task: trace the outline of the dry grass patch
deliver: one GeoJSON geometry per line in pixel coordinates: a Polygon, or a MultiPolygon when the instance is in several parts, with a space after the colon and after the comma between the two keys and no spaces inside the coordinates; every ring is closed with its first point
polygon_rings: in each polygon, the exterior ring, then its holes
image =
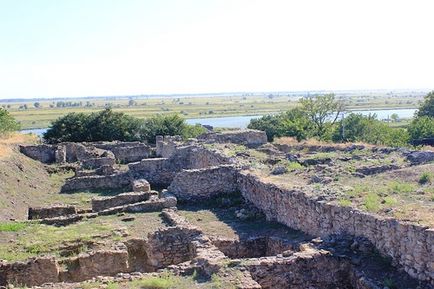
{"type": "Polygon", "coordinates": [[[15,133],[11,133],[11,134],[0,136],[0,159],[3,158],[10,156],[12,153],[13,147],[19,144],[30,143],[36,143],[37,139],[38,138],[34,135],[28,134],[15,133]]]}

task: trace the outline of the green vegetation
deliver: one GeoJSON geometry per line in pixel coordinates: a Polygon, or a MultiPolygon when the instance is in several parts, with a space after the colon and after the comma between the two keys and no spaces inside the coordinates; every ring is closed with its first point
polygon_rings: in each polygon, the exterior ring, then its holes
{"type": "Polygon", "coordinates": [[[420,177],[419,180],[419,184],[423,185],[429,183],[431,183],[432,179],[432,174],[428,172],[424,172],[420,177]]]}
{"type": "Polygon", "coordinates": [[[0,108],[0,136],[17,130],[21,127],[20,126],[16,121],[10,114],[8,111],[2,108],[0,108]]]}
{"type": "MultiPolygon", "coordinates": [[[[426,95],[424,103],[421,106],[416,118],[409,124],[407,128],[389,124],[378,120],[375,114],[366,116],[355,113],[351,113],[346,117],[338,121],[339,116],[343,109],[343,103],[335,98],[334,94],[320,95],[299,99],[299,107],[274,115],[267,115],[261,118],[252,120],[248,127],[252,129],[264,130],[267,134],[269,141],[271,141],[276,137],[293,137],[300,141],[309,138],[315,138],[323,141],[344,142],[363,142],[378,145],[395,146],[405,146],[409,144],[424,144],[417,141],[419,140],[434,137],[434,91],[426,95]]],[[[394,124],[398,122],[398,116],[394,114],[392,120],[394,124]]]]}
{"type": "Polygon", "coordinates": [[[149,142],[155,142],[155,135],[180,135],[185,138],[194,137],[204,132],[204,129],[200,126],[193,126],[186,124],[184,119],[177,115],[157,115],[143,121],[139,119],[120,112],[116,112],[109,108],[102,111],[89,114],[79,113],[70,113],[60,118],[53,122],[48,130],[44,135],[44,139],[49,143],[55,143],[69,141],[77,142],[86,141],[111,141],[115,140],[128,141],[146,140],[149,142]]]}
{"type": "Polygon", "coordinates": [[[18,222],[6,222],[4,223],[0,223],[0,232],[16,232],[21,230],[25,228],[27,225],[26,223],[18,222]]]}
{"type": "Polygon", "coordinates": [[[408,127],[408,131],[410,136],[410,138],[413,142],[419,139],[430,138],[434,137],[434,119],[433,117],[425,116],[421,116],[423,117],[418,117],[413,120],[409,125],[408,127]]]}
{"type": "Polygon", "coordinates": [[[336,142],[363,142],[380,145],[395,146],[405,146],[408,142],[409,138],[405,129],[401,128],[393,128],[381,121],[377,120],[375,115],[364,116],[360,114],[351,113],[343,120],[339,121],[333,132],[332,140],[336,142]]]}
{"type": "Polygon", "coordinates": [[[363,204],[366,210],[371,212],[375,212],[379,211],[380,207],[380,202],[381,200],[379,196],[375,193],[371,193],[373,192],[369,193],[365,196],[363,204]]]}
{"type": "Polygon", "coordinates": [[[343,108],[343,104],[335,99],[334,95],[330,94],[329,95],[317,96],[300,100],[300,108],[295,108],[283,113],[276,115],[268,115],[261,118],[252,120],[248,127],[252,129],[259,129],[265,131],[270,141],[277,137],[283,137],[285,136],[294,137],[299,141],[312,137],[327,141],[344,142],[351,142],[360,141],[375,144],[395,146],[402,146],[407,144],[409,138],[405,129],[399,128],[393,128],[383,122],[377,120],[375,115],[367,116],[352,113],[343,120],[337,121],[339,115],[343,108]]]}

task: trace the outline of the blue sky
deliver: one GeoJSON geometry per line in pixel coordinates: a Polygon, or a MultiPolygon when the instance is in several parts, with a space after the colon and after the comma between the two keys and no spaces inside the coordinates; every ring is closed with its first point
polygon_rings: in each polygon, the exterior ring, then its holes
{"type": "Polygon", "coordinates": [[[434,88],[434,80],[432,76],[434,41],[432,36],[434,4],[429,0],[374,0],[357,1],[349,0],[310,0],[302,1],[280,0],[43,0],[0,0],[0,98],[29,97],[57,97],[103,95],[123,95],[157,93],[188,93],[234,91],[271,91],[284,90],[410,88],[434,88]]]}

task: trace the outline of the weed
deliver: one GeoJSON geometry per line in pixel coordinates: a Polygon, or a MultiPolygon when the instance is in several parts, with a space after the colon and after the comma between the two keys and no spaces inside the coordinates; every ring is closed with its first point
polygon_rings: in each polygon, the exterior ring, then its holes
{"type": "Polygon", "coordinates": [[[352,203],[350,200],[346,199],[340,199],[339,201],[339,205],[349,207],[353,204],[352,203]]]}
{"type": "Polygon", "coordinates": [[[416,189],[414,185],[413,184],[396,181],[394,181],[388,184],[388,191],[392,193],[399,194],[405,194],[413,192],[416,189]]]}
{"type": "Polygon", "coordinates": [[[432,178],[432,174],[428,172],[424,172],[420,177],[419,180],[419,184],[423,185],[424,184],[431,183],[432,178]]]}
{"type": "Polygon", "coordinates": [[[20,231],[27,227],[27,225],[26,223],[18,222],[6,222],[4,223],[0,223],[0,232],[15,232],[20,231]]]}
{"type": "Polygon", "coordinates": [[[364,201],[364,203],[363,204],[367,211],[376,212],[380,209],[380,197],[375,193],[369,193],[365,196],[364,201]]]}
{"type": "Polygon", "coordinates": [[[390,196],[386,196],[384,199],[384,204],[387,206],[393,206],[397,204],[398,203],[397,199],[390,196]]]}
{"type": "Polygon", "coordinates": [[[131,284],[133,288],[150,289],[167,289],[171,288],[174,284],[173,280],[171,280],[169,276],[164,276],[160,277],[148,277],[140,280],[136,280],[131,283],[131,284]]]}

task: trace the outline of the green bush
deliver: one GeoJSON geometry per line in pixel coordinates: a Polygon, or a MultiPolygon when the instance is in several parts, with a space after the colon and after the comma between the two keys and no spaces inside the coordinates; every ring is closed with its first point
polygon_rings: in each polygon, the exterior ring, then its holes
{"type": "Polygon", "coordinates": [[[50,127],[44,135],[45,141],[49,143],[55,143],[71,141],[71,142],[94,141],[112,141],[116,140],[125,141],[130,141],[139,140],[141,123],[143,123],[138,119],[119,112],[114,112],[109,108],[102,111],[89,114],[79,113],[70,113],[58,119],[52,123],[50,127]]]}
{"type": "Polygon", "coordinates": [[[300,108],[295,108],[286,112],[275,115],[267,115],[263,117],[256,119],[252,119],[249,124],[247,128],[261,130],[266,132],[269,141],[271,141],[276,137],[281,137],[285,136],[294,137],[299,141],[305,139],[311,135],[312,129],[312,123],[308,120],[306,116],[300,108]]]}
{"type": "Polygon", "coordinates": [[[377,145],[398,146],[403,146],[407,145],[409,138],[407,131],[401,128],[393,128],[387,125],[387,124],[376,119],[376,114],[365,116],[361,114],[350,113],[347,117],[339,122],[333,133],[332,140],[336,142],[364,142],[377,145]]]}
{"type": "Polygon", "coordinates": [[[419,180],[419,184],[424,184],[431,183],[432,175],[432,174],[428,172],[424,172],[420,177],[419,180]]]}
{"type": "Polygon", "coordinates": [[[3,135],[20,129],[20,126],[15,120],[9,113],[8,111],[2,108],[0,108],[0,135],[3,135]]]}
{"type": "Polygon", "coordinates": [[[430,117],[434,118],[434,90],[426,95],[424,101],[420,107],[417,113],[417,117],[422,117],[427,116],[425,117],[430,117]]]}
{"type": "Polygon", "coordinates": [[[427,138],[433,138],[434,136],[434,119],[433,117],[425,116],[421,116],[423,117],[418,117],[413,120],[410,124],[407,129],[410,137],[410,140],[413,141],[420,139],[427,138]]]}
{"type": "Polygon", "coordinates": [[[179,135],[186,138],[196,137],[206,131],[201,125],[188,125],[183,118],[176,114],[171,114],[169,115],[156,115],[150,118],[145,120],[143,124],[141,129],[140,134],[142,140],[146,140],[150,143],[155,143],[155,139],[157,135],[179,135]]]}
{"type": "Polygon", "coordinates": [[[194,126],[186,124],[184,119],[177,115],[158,115],[144,120],[124,114],[120,112],[114,112],[112,109],[108,108],[102,111],[89,114],[79,113],[70,113],[54,121],[44,135],[45,141],[49,143],[72,142],[112,141],[116,140],[123,141],[132,141],[145,140],[154,144],[156,135],[180,135],[185,138],[194,137],[205,132],[205,129],[199,125],[194,126]]]}

